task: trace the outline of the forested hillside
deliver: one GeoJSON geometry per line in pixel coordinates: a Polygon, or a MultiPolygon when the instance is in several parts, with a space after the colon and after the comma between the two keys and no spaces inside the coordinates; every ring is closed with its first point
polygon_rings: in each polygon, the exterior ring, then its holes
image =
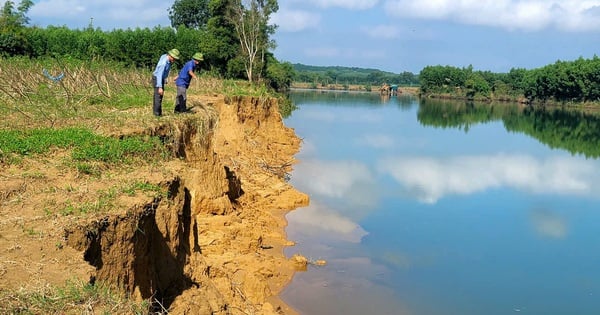
{"type": "Polygon", "coordinates": [[[418,76],[410,72],[405,72],[398,74],[383,71],[375,69],[353,67],[331,66],[313,66],[301,64],[292,64],[296,73],[293,81],[309,83],[316,85],[326,86],[330,84],[355,85],[369,85],[378,86],[386,83],[407,86],[414,86],[419,84],[418,76]]]}

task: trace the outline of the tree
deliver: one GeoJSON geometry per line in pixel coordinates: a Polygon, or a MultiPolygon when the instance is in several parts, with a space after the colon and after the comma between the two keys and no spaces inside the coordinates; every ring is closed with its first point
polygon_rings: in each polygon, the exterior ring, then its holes
{"type": "Polygon", "coordinates": [[[6,55],[25,54],[28,46],[25,34],[25,27],[29,22],[29,18],[25,15],[34,4],[32,0],[21,0],[16,10],[14,1],[5,1],[0,17],[0,55],[6,55]]]}
{"type": "Polygon", "coordinates": [[[239,44],[234,27],[226,16],[229,8],[234,0],[209,0],[209,8],[210,18],[208,19],[205,31],[201,32],[201,38],[198,45],[200,50],[205,56],[205,64],[209,67],[210,71],[220,75],[225,75],[229,77],[234,77],[228,70],[229,64],[239,52],[239,44]]]}
{"type": "Polygon", "coordinates": [[[280,63],[269,53],[267,56],[267,66],[266,77],[268,81],[270,86],[274,89],[278,91],[283,91],[288,90],[292,82],[295,72],[291,63],[287,62],[280,63]]]}
{"type": "Polygon", "coordinates": [[[243,59],[245,69],[248,80],[252,82],[256,79],[255,74],[255,70],[260,75],[265,65],[265,57],[268,49],[274,47],[274,42],[268,38],[275,32],[277,26],[268,24],[269,18],[271,14],[276,12],[279,8],[276,0],[235,0],[228,13],[228,18],[234,26],[238,37],[241,49],[241,55],[243,59]]]}
{"type": "Polygon", "coordinates": [[[183,26],[192,29],[200,29],[205,27],[210,17],[209,10],[208,0],[176,0],[169,10],[169,17],[172,27],[177,28],[183,26]]]}

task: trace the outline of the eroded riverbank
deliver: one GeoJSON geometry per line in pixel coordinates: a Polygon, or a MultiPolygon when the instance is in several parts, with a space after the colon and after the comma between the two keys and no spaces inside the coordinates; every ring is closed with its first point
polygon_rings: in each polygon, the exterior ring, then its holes
{"type": "Polygon", "coordinates": [[[165,163],[106,171],[97,178],[90,178],[61,166],[62,151],[41,158],[28,158],[21,164],[3,166],[0,184],[2,188],[0,254],[0,290],[13,290],[32,286],[58,286],[73,278],[114,284],[124,289],[137,299],[146,299],[174,314],[294,314],[276,295],[291,280],[296,264],[284,256],[282,247],[293,245],[285,236],[285,213],[308,203],[308,196],[297,191],[286,182],[286,176],[295,162],[293,157],[300,147],[300,140],[291,129],[284,126],[275,99],[247,98],[228,98],[216,96],[189,96],[194,113],[177,117],[165,117],[148,126],[127,127],[118,137],[136,134],[159,135],[177,157],[165,163]],[[164,187],[168,193],[159,197],[140,194],[116,197],[115,206],[109,211],[71,216],[58,210],[64,203],[93,202],[102,192],[132,180],[141,180],[164,187]],[[213,119],[196,119],[208,115],[213,119]]]}

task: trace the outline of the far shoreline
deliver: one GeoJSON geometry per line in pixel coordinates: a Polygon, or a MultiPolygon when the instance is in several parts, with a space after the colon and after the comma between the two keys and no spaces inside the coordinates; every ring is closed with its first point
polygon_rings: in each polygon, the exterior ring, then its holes
{"type": "MultiPolygon", "coordinates": [[[[353,84],[349,85],[337,84],[329,84],[325,86],[318,86],[314,89],[312,83],[292,82],[290,86],[291,91],[292,90],[323,91],[342,92],[355,92],[370,93],[381,94],[379,90],[380,86],[372,86],[372,89],[370,91],[365,88],[365,85],[353,84]]],[[[419,87],[413,86],[399,86],[398,88],[399,94],[415,95],[419,95],[419,87]]]]}

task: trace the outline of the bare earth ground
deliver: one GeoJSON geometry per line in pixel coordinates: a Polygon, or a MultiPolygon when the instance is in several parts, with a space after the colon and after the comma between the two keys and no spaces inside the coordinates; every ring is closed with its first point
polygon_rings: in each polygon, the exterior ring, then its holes
{"type": "MultiPolygon", "coordinates": [[[[308,203],[308,196],[297,191],[285,181],[285,174],[291,170],[300,141],[291,129],[284,127],[275,100],[254,98],[227,98],[217,95],[189,96],[194,113],[176,116],[169,113],[160,119],[146,118],[147,124],[116,128],[97,128],[104,133],[124,136],[135,134],[158,135],[168,140],[178,158],[165,162],[107,168],[98,176],[83,175],[67,164],[69,152],[55,151],[48,155],[28,157],[16,165],[0,165],[0,291],[34,290],[47,286],[60,286],[73,279],[102,281],[114,284],[126,290],[136,299],[154,299],[169,309],[170,314],[295,314],[276,296],[296,270],[306,267],[304,259],[285,259],[282,247],[294,245],[285,236],[285,213],[308,203]],[[170,193],[162,197],[138,190],[127,194],[128,188],[141,182],[163,186],[170,193]],[[211,115],[216,118],[205,121],[197,118],[211,115]],[[199,121],[209,126],[198,127],[199,121]]],[[[133,114],[150,116],[152,111],[148,110],[133,114]]]]}

